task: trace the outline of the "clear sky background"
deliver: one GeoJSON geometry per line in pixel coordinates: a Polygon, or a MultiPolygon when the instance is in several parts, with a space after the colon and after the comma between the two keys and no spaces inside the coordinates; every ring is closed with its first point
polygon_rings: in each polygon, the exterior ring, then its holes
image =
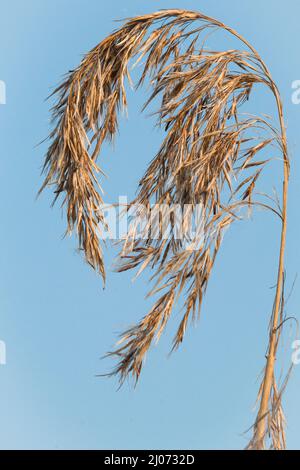
{"type": "MultiPolygon", "coordinates": [[[[270,288],[276,281],[279,224],[270,214],[258,211],[250,221],[239,222],[228,231],[211,279],[198,325],[189,329],[185,342],[179,351],[168,357],[172,336],[180,318],[178,310],[158,346],[151,349],[139,384],[135,390],[129,382],[118,392],[116,380],[95,377],[113,367],[112,361],[99,359],[114,346],[118,333],[144,315],[149,305],[144,299],[148,286],[147,276],[132,284],[131,275],[108,272],[107,288],[103,293],[101,281],[76,252],[76,239],[61,240],[66,224],[59,206],[49,209],[52,196],[50,189],[36,202],[35,197],[41,183],[40,172],[46,145],[35,147],[49,132],[49,103],[43,101],[65,72],[77,66],[82,56],[117,26],[113,20],[145,13],[162,8],[182,8],[198,10],[215,17],[237,29],[257,48],[268,64],[281,91],[286,113],[292,165],[287,252],[287,291],[291,286],[299,269],[299,195],[300,105],[291,104],[292,82],[300,78],[298,37],[300,6],[298,0],[254,0],[221,2],[217,0],[104,1],[94,0],[0,0],[0,77],[7,85],[7,104],[0,107],[1,183],[0,188],[1,227],[0,236],[0,337],[7,345],[7,366],[0,366],[0,449],[136,449],[140,448],[207,449],[240,449],[248,443],[244,433],[255,418],[254,407],[258,384],[257,379],[264,364],[268,322],[274,293],[270,288]]],[[[146,90],[130,95],[129,119],[121,122],[121,132],[114,149],[106,150],[102,160],[110,179],[104,185],[108,201],[114,201],[119,194],[132,195],[147,164],[158,148],[161,136],[152,127],[154,121],[138,114],[146,94],[146,90]]],[[[288,422],[287,432],[289,448],[300,449],[300,366],[296,366],[285,396],[285,409],[288,422]]],[[[270,97],[258,93],[251,105],[267,113],[275,113],[270,97]]],[[[298,280],[287,306],[287,314],[299,316],[300,296],[298,280]]],[[[281,179],[281,161],[267,175],[266,186],[271,187],[281,179]]],[[[287,363],[290,359],[292,337],[286,334],[287,363]]],[[[108,268],[115,253],[109,247],[106,255],[108,268]]]]}

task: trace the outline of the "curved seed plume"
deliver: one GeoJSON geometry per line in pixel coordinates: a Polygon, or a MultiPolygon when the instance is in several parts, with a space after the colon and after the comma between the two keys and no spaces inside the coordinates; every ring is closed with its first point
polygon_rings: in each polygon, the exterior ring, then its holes
{"type": "Polygon", "coordinates": [[[151,310],[139,323],[124,333],[116,350],[112,354],[120,359],[113,373],[119,375],[121,382],[131,373],[137,381],[140,374],[145,355],[154,339],[158,339],[166,326],[176,302],[180,296],[184,298],[183,317],[174,339],[174,349],[182,342],[189,319],[197,316],[225,229],[240,216],[241,209],[259,204],[277,214],[282,222],[282,236],[277,287],[270,332],[269,353],[260,394],[260,409],[249,448],[263,448],[269,433],[273,448],[281,448],[285,445],[280,395],[274,377],[274,362],[280,331],[276,329],[282,308],[283,270],[283,258],[286,224],[286,196],[289,167],[286,140],[279,93],[266,66],[254,48],[235,31],[218,21],[196,12],[181,10],[168,10],[130,19],[87,54],[78,68],[70,73],[62,85],[55,90],[58,100],[53,112],[55,127],[50,137],[52,142],[47,154],[44,167],[46,178],[42,189],[49,184],[55,184],[55,200],[62,194],[67,213],[68,231],[76,230],[79,238],[79,248],[84,251],[87,262],[106,279],[99,233],[106,228],[97,173],[101,172],[96,162],[104,140],[112,141],[117,131],[119,111],[127,108],[126,81],[130,82],[129,67],[132,58],[142,69],[138,87],[149,79],[152,91],[145,107],[158,98],[161,104],[157,112],[159,126],[165,130],[165,139],[141,180],[136,198],[127,206],[128,211],[137,205],[141,206],[138,222],[146,219],[152,204],[168,212],[159,215],[153,225],[144,224],[142,237],[135,237],[137,225],[131,225],[120,254],[119,272],[139,267],[138,275],[148,266],[154,271],[154,286],[149,295],[157,294],[158,298],[151,310]],[[282,206],[275,208],[254,199],[255,186],[268,160],[259,160],[256,154],[271,144],[279,147],[284,159],[284,189],[282,206]],[[268,120],[259,116],[244,117],[239,111],[242,104],[249,99],[255,84],[266,86],[276,98],[281,130],[276,130],[268,120]],[[209,31],[215,29],[227,31],[241,41],[245,49],[216,51],[206,48],[205,41],[209,31]],[[187,204],[193,210],[183,216],[183,237],[176,234],[177,216],[173,207],[184,209],[187,204]],[[168,238],[163,236],[166,214],[170,221],[168,238]],[[200,207],[200,215],[195,221],[192,214],[200,207]],[[190,235],[192,226],[197,230],[190,235]]]}

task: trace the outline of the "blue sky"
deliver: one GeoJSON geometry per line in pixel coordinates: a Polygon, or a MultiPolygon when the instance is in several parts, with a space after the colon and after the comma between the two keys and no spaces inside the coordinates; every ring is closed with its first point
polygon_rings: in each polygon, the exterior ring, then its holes
{"type": "MultiPolygon", "coordinates": [[[[108,272],[107,289],[103,292],[101,282],[76,252],[76,239],[62,239],[65,225],[60,207],[49,208],[52,196],[49,190],[36,202],[35,195],[41,183],[40,172],[46,145],[36,146],[49,132],[49,104],[44,100],[63,75],[78,64],[83,54],[87,52],[116,26],[114,20],[166,8],[197,9],[234,27],[256,47],[266,61],[281,91],[285,109],[292,165],[291,187],[289,197],[289,228],[287,244],[287,289],[291,287],[299,268],[299,182],[300,170],[297,155],[300,146],[299,129],[300,107],[292,103],[292,82],[300,78],[299,54],[297,36],[300,5],[298,1],[229,1],[206,0],[101,2],[97,0],[12,0],[1,3],[0,53],[0,79],[6,82],[8,104],[0,106],[1,163],[0,298],[0,340],[5,341],[7,349],[7,364],[0,367],[0,449],[136,449],[140,448],[207,449],[238,449],[246,446],[247,438],[243,434],[256,417],[253,409],[258,386],[257,379],[264,363],[268,323],[276,274],[279,224],[268,213],[258,211],[251,220],[238,223],[228,232],[209,285],[200,320],[196,328],[191,327],[181,349],[169,357],[170,341],[181,314],[177,311],[160,343],[149,352],[140,383],[135,390],[129,382],[118,392],[116,380],[95,377],[110,370],[112,361],[99,359],[114,345],[118,333],[145,314],[149,305],[143,300],[149,285],[146,277],[132,283],[131,275],[108,272]]],[[[121,194],[132,196],[140,176],[159,145],[161,135],[152,129],[153,121],[138,113],[146,94],[145,90],[130,96],[129,120],[122,120],[120,135],[113,150],[106,148],[103,157],[105,170],[110,179],[104,183],[108,202],[121,194]]],[[[289,448],[300,449],[300,365],[294,371],[285,396],[289,448]]],[[[266,113],[274,113],[272,102],[264,93],[259,93],[251,104],[266,113]]],[[[300,295],[297,281],[287,307],[288,314],[299,316],[300,295]]],[[[270,188],[281,179],[281,165],[278,161],[265,179],[270,188]]],[[[292,337],[287,329],[286,340],[287,362],[290,358],[292,337]]],[[[106,254],[107,266],[111,264],[115,252],[110,247],[106,254]]]]}

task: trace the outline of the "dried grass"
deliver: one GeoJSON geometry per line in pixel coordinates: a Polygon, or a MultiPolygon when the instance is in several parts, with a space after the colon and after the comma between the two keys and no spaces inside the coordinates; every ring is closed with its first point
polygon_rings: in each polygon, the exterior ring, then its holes
{"type": "MultiPolygon", "coordinates": [[[[269,358],[260,393],[261,405],[249,448],[264,448],[267,433],[271,434],[272,448],[285,448],[281,399],[274,377],[274,363],[280,330],[275,329],[278,325],[283,283],[283,258],[286,224],[286,197],[289,166],[281,103],[279,93],[265,64],[252,46],[235,31],[218,21],[196,12],[180,10],[168,10],[130,19],[87,54],[77,69],[71,72],[54,93],[59,98],[53,112],[54,128],[44,167],[46,178],[42,189],[49,184],[55,184],[55,201],[61,194],[67,214],[69,232],[75,229],[79,238],[79,248],[84,251],[87,262],[105,278],[102,250],[97,230],[106,226],[104,215],[100,208],[102,201],[97,174],[101,171],[96,162],[104,140],[112,141],[117,131],[119,111],[127,108],[125,80],[130,81],[129,65],[133,57],[142,69],[139,87],[147,79],[151,81],[152,93],[146,105],[159,98],[158,123],[166,134],[161,146],[140,182],[137,198],[129,205],[140,203],[149,208],[152,202],[158,204],[203,205],[203,243],[194,250],[189,250],[171,234],[170,238],[132,240],[129,234],[121,252],[119,270],[123,271],[139,267],[139,272],[149,266],[154,272],[155,285],[149,295],[160,294],[158,299],[148,314],[136,325],[125,332],[113,354],[119,361],[113,373],[120,377],[121,382],[130,374],[137,380],[140,374],[145,356],[154,339],[160,337],[180,296],[184,298],[184,313],[174,339],[173,348],[177,348],[182,341],[190,318],[195,318],[198,314],[221,242],[224,230],[237,219],[242,208],[255,206],[258,202],[254,198],[256,184],[268,160],[257,160],[257,154],[272,143],[280,148],[284,161],[285,180],[282,205],[280,209],[259,203],[275,212],[282,222],[282,237],[276,294],[270,331],[269,358]],[[242,104],[249,99],[255,84],[264,85],[275,97],[279,114],[280,131],[276,130],[270,122],[261,116],[244,117],[239,111],[242,104]],[[225,30],[239,39],[247,49],[217,51],[206,49],[205,33],[215,29],[225,30]]],[[[157,230],[162,228],[159,220],[157,230]]]]}

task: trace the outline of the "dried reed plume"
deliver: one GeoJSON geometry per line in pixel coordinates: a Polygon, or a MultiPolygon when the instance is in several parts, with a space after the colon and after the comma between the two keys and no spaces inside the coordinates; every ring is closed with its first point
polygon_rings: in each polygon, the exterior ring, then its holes
{"type": "MultiPolygon", "coordinates": [[[[198,314],[225,228],[238,218],[242,208],[261,205],[272,210],[279,217],[281,224],[281,241],[275,299],[271,318],[267,358],[259,394],[260,405],[249,448],[254,449],[274,448],[283,449],[285,445],[281,395],[275,380],[275,360],[282,323],[283,301],[284,252],[286,233],[286,212],[289,169],[286,135],[279,92],[265,64],[255,49],[233,29],[214,19],[197,12],[181,10],[165,10],[127,20],[125,24],[105,39],[87,54],[80,64],[54,92],[59,97],[53,112],[54,129],[50,136],[51,142],[44,165],[46,178],[41,190],[51,184],[55,184],[55,201],[61,194],[66,208],[69,232],[75,229],[79,238],[79,248],[84,251],[87,262],[105,278],[105,272],[98,230],[106,227],[105,217],[101,209],[102,198],[99,194],[100,186],[96,176],[101,171],[96,162],[104,140],[113,140],[118,128],[118,113],[127,107],[125,80],[130,81],[129,64],[133,58],[143,66],[138,86],[142,85],[146,79],[150,80],[152,92],[146,105],[158,98],[162,101],[158,113],[158,125],[165,130],[165,139],[140,182],[137,197],[129,206],[138,203],[147,208],[152,204],[202,205],[203,238],[200,245],[191,250],[176,238],[172,229],[169,239],[158,238],[134,239],[129,234],[123,245],[120,256],[119,272],[139,267],[139,272],[148,267],[154,271],[155,285],[149,295],[160,293],[159,297],[150,311],[137,325],[127,330],[113,353],[119,361],[112,374],[118,374],[121,382],[129,375],[138,380],[146,353],[154,339],[159,338],[166,325],[179,296],[184,297],[184,314],[174,339],[174,349],[182,342],[189,320],[198,314]],[[278,146],[283,156],[284,168],[283,197],[279,207],[254,200],[256,184],[268,160],[257,160],[257,153],[271,144],[278,146]],[[255,84],[261,84],[274,95],[278,112],[280,130],[276,130],[269,120],[258,116],[245,117],[239,113],[240,106],[248,99],[255,84]],[[234,36],[243,45],[243,50],[210,50],[205,46],[208,33],[213,30],[222,30],[234,36]]],[[[162,218],[157,221],[157,230],[161,230],[162,218]]],[[[191,221],[188,217],[185,222],[188,227],[191,221]]]]}

